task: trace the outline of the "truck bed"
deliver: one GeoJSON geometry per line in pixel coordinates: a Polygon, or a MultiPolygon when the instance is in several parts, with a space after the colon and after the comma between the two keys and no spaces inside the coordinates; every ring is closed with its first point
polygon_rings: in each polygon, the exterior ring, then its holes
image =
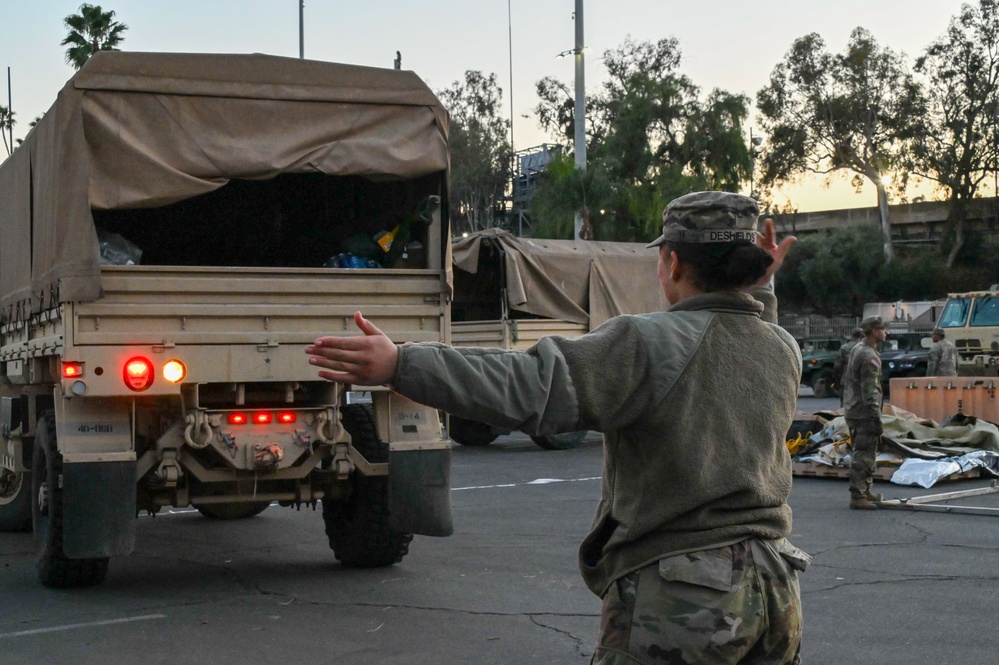
{"type": "MultiPolygon", "coordinates": [[[[92,303],[65,303],[58,309],[45,311],[18,325],[8,323],[0,334],[0,361],[5,361],[3,377],[9,384],[39,383],[39,361],[49,357],[84,363],[88,396],[114,396],[122,394],[121,369],[132,356],[147,357],[157,365],[171,357],[181,360],[188,368],[187,383],[211,383],[316,380],[315,370],[305,362],[303,348],[321,335],[360,335],[353,321],[353,313],[360,310],[395,342],[449,341],[448,311],[442,300],[444,285],[437,270],[381,270],[106,266],[101,269],[102,298],[92,303]]],[[[144,395],[176,394],[179,387],[158,380],[144,395]]]]}
{"type": "Polygon", "coordinates": [[[536,344],[541,338],[552,335],[558,335],[568,337],[578,337],[588,332],[587,325],[552,319],[514,319],[485,321],[455,322],[451,323],[451,343],[456,346],[495,347],[511,350],[524,350],[536,344]]]}

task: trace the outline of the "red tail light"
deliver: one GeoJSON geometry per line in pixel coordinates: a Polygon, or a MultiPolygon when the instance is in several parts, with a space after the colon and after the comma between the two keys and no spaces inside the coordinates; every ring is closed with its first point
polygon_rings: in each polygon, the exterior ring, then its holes
{"type": "Polygon", "coordinates": [[[258,412],[253,415],[253,422],[256,424],[267,424],[272,422],[272,414],[269,412],[258,412]]]}
{"type": "Polygon", "coordinates": [[[148,359],[140,357],[134,357],[126,362],[123,369],[123,376],[126,386],[134,391],[140,392],[149,388],[153,384],[154,374],[152,364],[148,359]]]}
{"type": "Polygon", "coordinates": [[[297,418],[295,412],[282,412],[278,414],[278,422],[286,424],[295,422],[297,418]]]}
{"type": "Polygon", "coordinates": [[[240,413],[230,413],[227,420],[229,424],[236,425],[246,424],[248,420],[246,414],[240,413]]]}

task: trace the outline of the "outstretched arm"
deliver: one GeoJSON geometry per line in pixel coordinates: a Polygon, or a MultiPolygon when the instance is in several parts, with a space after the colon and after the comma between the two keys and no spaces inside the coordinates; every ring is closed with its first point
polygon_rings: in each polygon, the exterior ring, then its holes
{"type": "Polygon", "coordinates": [[[394,380],[397,368],[399,351],[397,345],[359,312],[355,312],[354,317],[355,324],[363,332],[363,336],[343,337],[328,336],[317,339],[313,344],[306,347],[305,351],[309,356],[310,364],[322,368],[318,373],[321,378],[336,382],[371,386],[389,384],[394,380]]]}

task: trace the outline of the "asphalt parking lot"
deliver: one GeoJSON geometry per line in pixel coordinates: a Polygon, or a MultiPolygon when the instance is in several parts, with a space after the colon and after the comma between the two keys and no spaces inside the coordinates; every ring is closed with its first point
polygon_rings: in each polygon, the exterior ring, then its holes
{"type": "MultiPolygon", "coordinates": [[[[35,577],[30,534],[0,534],[0,664],[257,663],[547,663],[588,663],[598,626],[599,602],[583,585],[576,570],[575,551],[590,522],[597,501],[602,450],[599,437],[591,434],[577,450],[545,452],[522,435],[505,436],[487,448],[455,447],[453,465],[453,501],[457,533],[446,539],[416,537],[408,557],[398,566],[373,571],[339,567],[326,544],[319,512],[272,507],[256,518],[231,522],[211,521],[189,510],[140,518],[137,549],[132,556],[113,560],[106,584],[89,590],[55,591],[40,587],[35,577]]],[[[903,511],[850,512],[845,480],[797,478],[790,498],[795,517],[791,540],[816,557],[801,579],[805,616],[804,663],[983,665],[995,661],[993,610],[999,600],[996,568],[999,522],[995,517],[903,511]]],[[[924,490],[878,482],[874,489],[892,498],[989,485],[989,481],[972,479],[924,490]]],[[[999,494],[960,502],[999,507],[999,494]]],[[[804,411],[826,410],[821,400],[801,399],[804,411]]]]}

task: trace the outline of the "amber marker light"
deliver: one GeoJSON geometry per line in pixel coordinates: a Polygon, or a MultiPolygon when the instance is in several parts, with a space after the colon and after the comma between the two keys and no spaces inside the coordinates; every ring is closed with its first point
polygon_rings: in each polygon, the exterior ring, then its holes
{"type": "Polygon", "coordinates": [[[153,384],[154,374],[151,362],[147,358],[135,357],[126,362],[123,369],[123,375],[126,386],[134,391],[140,392],[149,388],[153,384]]]}
{"type": "Polygon", "coordinates": [[[62,378],[78,378],[83,376],[84,374],[83,364],[79,362],[64,361],[62,364],[62,378]]]}
{"type": "Polygon", "coordinates": [[[176,360],[168,360],[163,367],[163,376],[165,380],[171,383],[179,383],[186,377],[187,371],[186,367],[183,362],[176,360]]]}
{"type": "Polygon", "coordinates": [[[270,412],[258,412],[253,415],[253,422],[256,424],[267,424],[272,422],[272,416],[270,412]]]}

